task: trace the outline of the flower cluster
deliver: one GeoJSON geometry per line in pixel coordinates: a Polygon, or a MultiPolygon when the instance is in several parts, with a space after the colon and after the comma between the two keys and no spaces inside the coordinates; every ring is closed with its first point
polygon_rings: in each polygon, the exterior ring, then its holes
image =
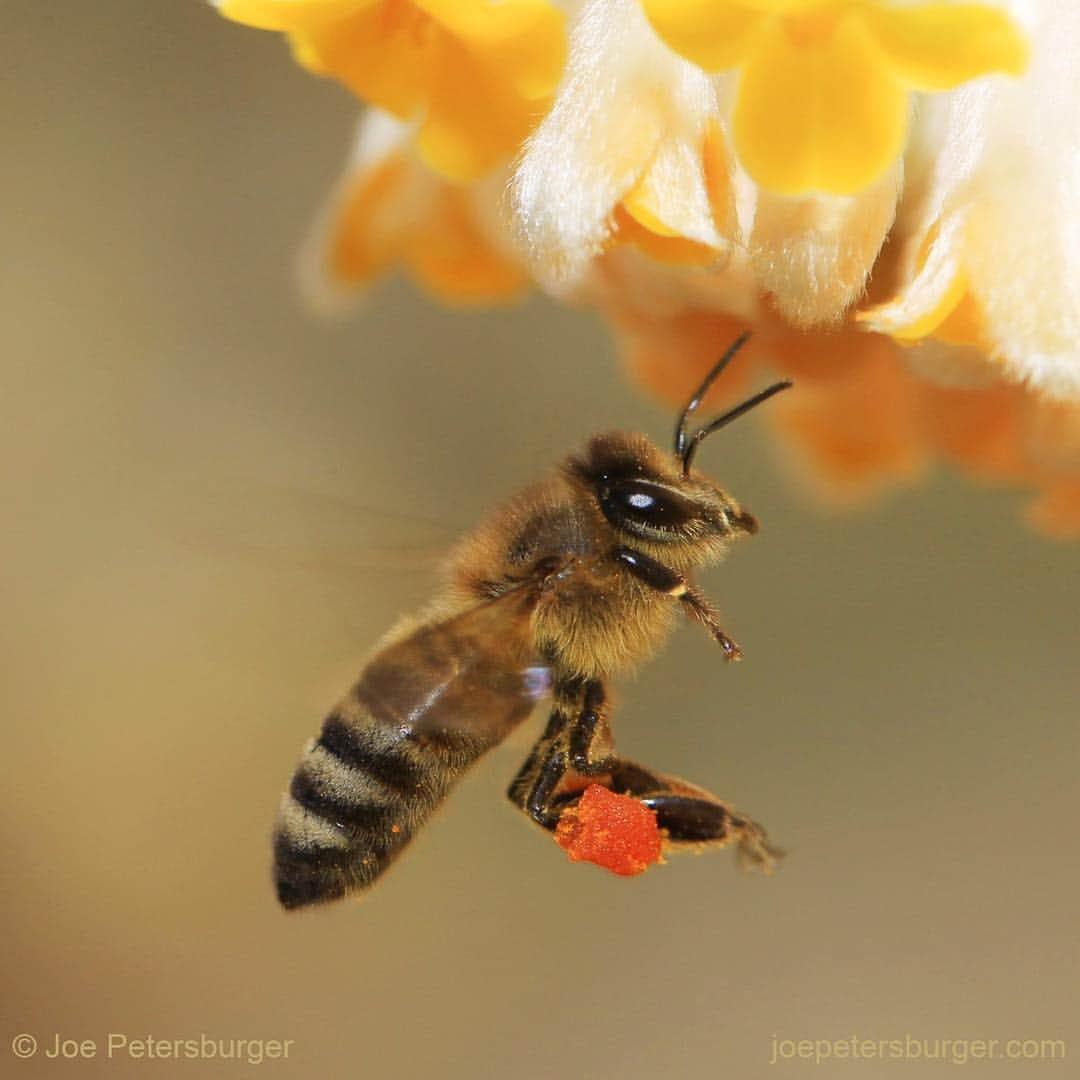
{"type": "Polygon", "coordinates": [[[944,458],[986,479],[1025,485],[1038,492],[1029,514],[1046,531],[1080,536],[1080,56],[1080,6],[1073,0],[997,0],[993,4],[874,0],[215,0],[228,18],[285,33],[301,64],[341,81],[370,104],[352,157],[310,248],[309,276],[323,298],[348,295],[400,264],[441,297],[467,303],[503,301],[535,283],[558,298],[595,305],[612,325],[633,376],[654,392],[678,402],[738,332],[755,331],[747,355],[799,378],[799,389],[767,410],[800,467],[832,494],[854,496],[915,477],[934,458],[944,458]]]}

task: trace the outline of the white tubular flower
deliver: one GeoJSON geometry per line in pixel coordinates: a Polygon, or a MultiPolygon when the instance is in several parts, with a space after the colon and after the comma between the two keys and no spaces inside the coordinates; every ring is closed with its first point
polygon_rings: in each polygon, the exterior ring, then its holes
{"type": "Polygon", "coordinates": [[[656,37],[635,0],[588,0],[572,30],[568,66],[551,111],[529,139],[513,182],[514,211],[539,278],[572,282],[604,248],[622,221],[663,239],[676,237],[705,249],[708,260],[723,252],[733,224],[733,205],[725,160],[709,171],[710,160],[726,153],[719,129],[719,110],[713,81],[695,65],[677,56],[656,37]]]}
{"type": "MultiPolygon", "coordinates": [[[[889,300],[860,314],[863,324],[905,343],[934,339],[975,349],[1005,376],[1057,398],[1080,398],[1080,7],[1074,0],[1043,0],[1027,3],[1013,2],[1013,14],[1024,22],[1034,44],[1029,72],[1023,80],[992,80],[926,101],[908,156],[909,179],[896,232],[901,245],[899,287],[889,300]]],[[[948,372],[949,353],[938,352],[948,372]]]]}
{"type": "Polygon", "coordinates": [[[899,160],[890,165],[885,174],[864,191],[854,195],[785,196],[760,191],[748,244],[760,289],[771,295],[776,310],[797,328],[840,322],[850,307],[863,298],[866,283],[894,219],[902,166],[899,160]]]}
{"type": "Polygon", "coordinates": [[[398,117],[373,114],[321,227],[309,264],[324,294],[354,290],[397,263],[435,293],[456,302],[496,302],[535,281],[555,296],[600,308],[614,329],[633,376],[655,393],[679,402],[737,333],[755,331],[739,365],[745,378],[761,363],[797,377],[799,388],[766,411],[803,471],[850,498],[914,478],[937,457],[987,479],[1025,484],[1038,493],[1028,517],[1045,531],[1080,538],[1080,0],[325,0],[214,0],[226,16],[287,34],[300,61],[398,117]]]}

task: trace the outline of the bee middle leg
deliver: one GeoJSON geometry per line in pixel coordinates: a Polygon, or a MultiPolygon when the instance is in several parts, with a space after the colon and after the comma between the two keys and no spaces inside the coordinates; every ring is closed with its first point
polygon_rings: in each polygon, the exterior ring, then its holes
{"type": "Polygon", "coordinates": [[[537,823],[553,831],[563,810],[580,796],[580,791],[565,791],[567,778],[605,778],[619,763],[604,711],[606,695],[603,683],[597,679],[567,683],[553,688],[555,703],[547,727],[509,788],[508,797],[537,823]]]}

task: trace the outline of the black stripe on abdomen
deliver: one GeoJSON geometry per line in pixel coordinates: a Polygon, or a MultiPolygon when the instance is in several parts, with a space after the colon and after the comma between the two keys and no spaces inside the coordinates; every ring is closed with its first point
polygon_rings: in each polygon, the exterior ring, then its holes
{"type": "Polygon", "coordinates": [[[393,814],[400,803],[374,799],[368,794],[355,796],[345,792],[337,792],[305,759],[296,771],[290,784],[289,793],[298,804],[313,814],[351,833],[377,834],[390,827],[393,814]]]}
{"type": "Polygon", "coordinates": [[[403,798],[410,798],[422,789],[426,768],[411,755],[403,740],[399,739],[396,745],[375,722],[370,721],[362,726],[335,712],[325,720],[317,743],[345,765],[364,773],[385,789],[403,798]]]}
{"type": "Polygon", "coordinates": [[[398,854],[446,792],[458,771],[430,749],[407,740],[398,730],[350,702],[343,707],[355,715],[338,710],[327,718],[319,738],[306,750],[282,802],[274,832],[275,880],[280,901],[287,909],[333,900],[370,885],[398,854]]]}

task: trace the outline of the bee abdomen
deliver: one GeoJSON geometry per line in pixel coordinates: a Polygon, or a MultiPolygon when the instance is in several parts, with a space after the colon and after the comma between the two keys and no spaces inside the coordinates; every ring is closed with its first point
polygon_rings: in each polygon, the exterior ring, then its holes
{"type": "Polygon", "coordinates": [[[403,735],[398,727],[374,716],[355,696],[325,720],[319,738],[309,745],[282,800],[274,832],[275,880],[279,900],[286,909],[333,900],[370,885],[398,854],[448,790],[459,770],[449,767],[444,755],[403,735]]]}

